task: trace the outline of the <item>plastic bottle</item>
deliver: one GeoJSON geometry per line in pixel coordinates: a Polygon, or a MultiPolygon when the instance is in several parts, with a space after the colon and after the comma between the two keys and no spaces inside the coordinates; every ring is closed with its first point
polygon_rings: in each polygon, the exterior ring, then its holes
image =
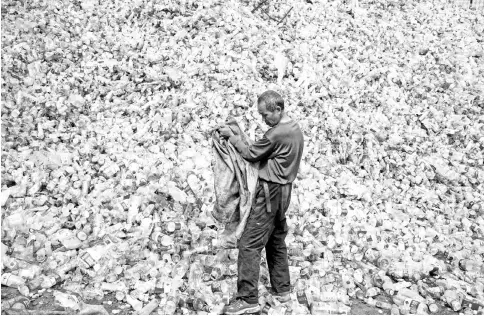
{"type": "MultiPolygon", "coordinates": [[[[308,296],[306,292],[307,286],[304,280],[300,279],[296,281],[294,288],[294,292],[295,292],[298,303],[309,308],[310,304],[310,302],[308,296]]],[[[271,303],[272,300],[269,300],[269,303],[271,303]]]]}
{"type": "Polygon", "coordinates": [[[1,275],[1,284],[9,287],[16,288],[17,288],[22,285],[25,285],[25,281],[26,282],[22,277],[15,275],[11,273],[5,273],[1,275]]]}
{"type": "Polygon", "coordinates": [[[53,294],[54,297],[56,302],[61,306],[65,308],[70,308],[74,310],[80,310],[80,302],[78,298],[74,295],[58,291],[54,291],[53,294]]]}
{"type": "Polygon", "coordinates": [[[14,258],[11,257],[5,254],[6,255],[2,255],[2,262],[5,268],[12,271],[16,270],[20,268],[24,268],[27,267],[27,263],[24,261],[14,258]]]}
{"type": "Polygon", "coordinates": [[[369,297],[371,298],[365,298],[364,301],[368,305],[383,309],[390,310],[392,309],[392,304],[376,299],[369,297]]]}
{"type": "Polygon", "coordinates": [[[310,310],[312,315],[318,315],[339,314],[348,314],[351,309],[350,307],[346,306],[343,304],[335,302],[312,302],[310,310]]]}
{"type": "Polygon", "coordinates": [[[391,296],[393,296],[397,290],[394,283],[390,280],[387,280],[382,284],[382,288],[385,293],[391,296]]]}
{"type": "Polygon", "coordinates": [[[43,289],[47,289],[52,287],[57,284],[61,282],[64,279],[59,275],[55,274],[51,274],[46,276],[42,279],[41,286],[43,289]]]}
{"type": "Polygon", "coordinates": [[[133,287],[134,288],[142,293],[145,293],[153,291],[155,287],[156,283],[156,279],[152,279],[148,281],[143,281],[139,280],[135,281],[133,287]]]}
{"type": "Polygon", "coordinates": [[[128,215],[127,221],[128,227],[132,227],[133,222],[135,218],[136,217],[137,217],[142,200],[142,197],[138,196],[132,196],[130,200],[130,202],[128,211],[128,215]]]}
{"type": "Polygon", "coordinates": [[[87,287],[83,289],[81,294],[84,299],[87,300],[95,299],[96,300],[102,300],[104,296],[104,292],[99,288],[97,288],[93,286],[87,286],[87,287]]]}
{"type": "Polygon", "coordinates": [[[174,266],[171,272],[171,275],[173,279],[182,279],[186,274],[190,267],[190,265],[188,259],[182,259],[174,266]]]}
{"type": "Polygon", "coordinates": [[[100,288],[105,291],[114,292],[121,291],[125,291],[127,290],[127,286],[126,285],[123,281],[119,281],[114,283],[109,283],[103,282],[101,283],[100,288]]]}
{"type": "Polygon", "coordinates": [[[40,266],[36,265],[31,265],[27,267],[22,269],[20,269],[15,271],[15,274],[22,278],[27,280],[31,280],[38,276],[41,273],[42,269],[40,266]]]}
{"type": "Polygon", "coordinates": [[[189,282],[189,288],[192,289],[198,289],[201,287],[202,281],[203,267],[199,259],[198,258],[190,265],[189,276],[188,280],[189,282]]]}
{"type": "Polygon", "coordinates": [[[456,312],[461,310],[462,308],[462,302],[465,296],[465,294],[459,291],[455,290],[446,290],[443,294],[442,296],[442,300],[446,303],[456,312]]]}
{"type": "Polygon", "coordinates": [[[83,241],[82,241],[75,235],[64,238],[61,239],[63,240],[60,240],[65,249],[71,250],[73,249],[77,249],[83,246],[83,241]]]}
{"type": "Polygon", "coordinates": [[[368,297],[374,297],[380,294],[381,292],[381,290],[380,289],[376,287],[374,287],[367,289],[367,291],[365,292],[365,296],[368,297]]]}
{"type": "Polygon", "coordinates": [[[35,255],[36,257],[36,261],[40,263],[44,262],[46,260],[47,256],[47,250],[44,248],[42,248],[38,250],[35,255]]]}
{"type": "Polygon", "coordinates": [[[29,307],[30,301],[27,297],[23,296],[19,296],[9,299],[2,299],[1,303],[1,307],[2,311],[4,311],[10,309],[16,309],[23,310],[29,307]]]}
{"type": "Polygon", "coordinates": [[[484,310],[484,300],[481,299],[480,301],[476,299],[467,298],[463,300],[462,305],[462,309],[464,310],[464,314],[466,311],[474,314],[483,314],[484,310]]]}
{"type": "Polygon", "coordinates": [[[182,230],[183,226],[184,227],[182,222],[169,221],[163,225],[163,231],[167,234],[173,234],[174,232],[182,230]]]}
{"type": "Polygon", "coordinates": [[[152,299],[151,301],[142,308],[134,313],[136,315],[150,315],[158,306],[160,302],[158,299],[152,299]]]}
{"type": "Polygon", "coordinates": [[[211,270],[210,275],[213,281],[214,280],[218,280],[225,276],[227,273],[228,267],[226,264],[219,262],[221,263],[216,263],[215,265],[211,266],[209,266],[210,270],[211,270]]]}
{"type": "Polygon", "coordinates": [[[114,243],[109,237],[105,236],[102,243],[94,246],[90,248],[84,250],[79,256],[79,262],[84,268],[89,268],[93,266],[101,260],[112,248],[114,243]]]}
{"type": "Polygon", "coordinates": [[[484,274],[484,264],[481,262],[480,262],[473,260],[465,259],[463,259],[459,261],[458,264],[460,268],[461,269],[467,272],[479,272],[484,274]]]}
{"type": "Polygon", "coordinates": [[[131,295],[127,294],[125,298],[127,303],[131,305],[133,309],[137,312],[137,311],[141,311],[142,307],[143,309],[143,303],[138,300],[132,297],[131,295]]]}
{"type": "Polygon", "coordinates": [[[176,310],[177,310],[178,302],[177,296],[169,295],[167,298],[164,308],[164,314],[167,315],[171,315],[175,314],[176,310]]]}
{"type": "Polygon", "coordinates": [[[57,266],[56,273],[59,275],[64,275],[68,272],[76,268],[79,264],[77,259],[73,259],[68,262],[63,264],[58,267],[57,266]]]}
{"type": "Polygon", "coordinates": [[[212,307],[210,300],[204,295],[201,294],[197,296],[199,297],[195,297],[193,301],[193,307],[195,311],[201,311],[210,312],[212,307]]]}
{"type": "Polygon", "coordinates": [[[261,314],[270,315],[284,315],[286,312],[287,308],[285,305],[281,305],[275,306],[274,307],[267,303],[268,304],[264,305],[260,312],[261,314]]]}
{"type": "Polygon", "coordinates": [[[39,276],[29,281],[27,285],[29,289],[31,292],[41,288],[41,284],[43,280],[44,276],[42,275],[39,276]]]}
{"type": "Polygon", "coordinates": [[[424,303],[426,302],[425,298],[421,297],[418,293],[418,292],[410,290],[411,289],[402,288],[392,296],[392,299],[395,304],[400,307],[406,305],[416,309],[420,303],[424,303]],[[408,304],[404,303],[407,301],[408,304]],[[412,302],[415,301],[415,303],[412,302]]]}

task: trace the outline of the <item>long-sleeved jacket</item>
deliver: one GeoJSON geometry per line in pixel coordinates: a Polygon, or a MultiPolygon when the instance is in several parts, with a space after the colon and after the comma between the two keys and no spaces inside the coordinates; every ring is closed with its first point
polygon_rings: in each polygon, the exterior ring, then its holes
{"type": "Polygon", "coordinates": [[[251,145],[246,144],[236,135],[231,136],[229,140],[241,154],[243,158],[251,162],[255,162],[260,161],[259,174],[259,178],[264,180],[281,184],[292,183],[295,179],[299,168],[304,146],[304,140],[302,132],[297,122],[292,120],[287,122],[278,124],[267,131],[262,138],[251,145]]]}

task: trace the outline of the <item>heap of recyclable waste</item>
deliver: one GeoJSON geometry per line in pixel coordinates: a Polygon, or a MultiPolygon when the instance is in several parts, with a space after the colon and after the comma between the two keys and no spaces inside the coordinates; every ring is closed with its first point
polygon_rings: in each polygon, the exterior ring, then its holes
{"type": "Polygon", "coordinates": [[[126,314],[221,314],[236,292],[238,250],[224,248],[220,238],[224,228],[209,215],[214,206],[211,131],[229,115],[236,117],[253,140],[265,132],[253,103],[256,95],[269,88],[282,92],[289,115],[299,121],[306,139],[303,161],[287,215],[289,230],[287,238],[293,300],[283,303],[270,295],[267,263],[262,259],[259,291],[262,314],[358,314],[355,302],[372,306],[387,314],[484,313],[484,71],[483,52],[484,16],[478,12],[450,5],[443,1],[360,1],[359,6],[338,1],[270,1],[252,13],[257,1],[100,1],[2,1],[2,122],[1,126],[2,286],[20,292],[15,298],[2,299],[2,311],[36,309],[35,300],[51,292],[57,305],[72,312],[126,314]]]}

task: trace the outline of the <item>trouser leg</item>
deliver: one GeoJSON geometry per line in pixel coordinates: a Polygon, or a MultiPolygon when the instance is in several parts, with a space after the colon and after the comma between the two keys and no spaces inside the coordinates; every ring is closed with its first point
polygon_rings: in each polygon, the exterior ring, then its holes
{"type": "Polygon", "coordinates": [[[258,286],[260,267],[261,251],[265,246],[274,228],[275,211],[267,212],[264,191],[260,185],[257,190],[256,200],[250,214],[244,231],[239,242],[238,269],[238,278],[237,285],[238,289],[237,298],[245,300],[247,303],[254,304],[258,303],[258,286]]]}
{"type": "Polygon", "coordinates": [[[290,292],[290,278],[288,262],[287,248],[285,240],[288,230],[286,219],[281,220],[283,221],[277,221],[274,230],[265,247],[271,285],[273,290],[277,293],[290,292]]]}

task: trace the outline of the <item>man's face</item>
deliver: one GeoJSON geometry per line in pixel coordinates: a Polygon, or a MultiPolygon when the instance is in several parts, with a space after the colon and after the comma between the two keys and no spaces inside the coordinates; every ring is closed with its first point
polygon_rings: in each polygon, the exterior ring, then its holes
{"type": "Polygon", "coordinates": [[[258,105],[258,111],[264,121],[268,126],[272,127],[278,124],[281,118],[281,111],[280,107],[276,107],[276,109],[272,112],[267,109],[265,103],[263,102],[259,104],[258,105]]]}

